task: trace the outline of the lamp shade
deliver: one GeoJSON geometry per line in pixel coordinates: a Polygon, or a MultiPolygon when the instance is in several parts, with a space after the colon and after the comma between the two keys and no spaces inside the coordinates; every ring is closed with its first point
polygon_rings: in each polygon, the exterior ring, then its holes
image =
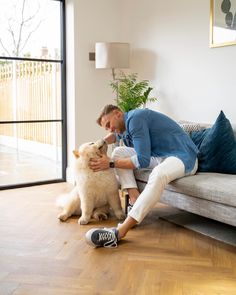
{"type": "Polygon", "coordinates": [[[109,42],[97,42],[95,46],[95,62],[96,68],[100,69],[113,68],[111,69],[118,68],[128,68],[129,66],[129,60],[130,48],[129,43],[109,42]]]}

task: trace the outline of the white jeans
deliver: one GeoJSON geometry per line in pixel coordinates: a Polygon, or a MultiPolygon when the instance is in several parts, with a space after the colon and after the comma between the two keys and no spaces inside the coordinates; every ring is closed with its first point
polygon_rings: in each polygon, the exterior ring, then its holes
{"type": "MultiPolygon", "coordinates": [[[[128,215],[140,223],[144,218],[160,199],[166,185],[170,182],[174,180],[188,175],[192,175],[196,173],[198,164],[197,159],[193,169],[190,173],[186,174],[185,169],[184,163],[177,157],[172,156],[167,158],[152,157],[150,162],[149,169],[153,169],[150,175],[147,183],[145,188],[136,201],[132,209],[128,215]]],[[[122,190],[129,188],[137,188],[137,186],[134,175],[133,170],[129,169],[115,169],[118,176],[121,186],[122,190]]],[[[121,158],[125,158],[130,157],[136,154],[135,149],[128,147],[121,146],[123,147],[116,147],[112,154],[112,159],[121,158]]]]}

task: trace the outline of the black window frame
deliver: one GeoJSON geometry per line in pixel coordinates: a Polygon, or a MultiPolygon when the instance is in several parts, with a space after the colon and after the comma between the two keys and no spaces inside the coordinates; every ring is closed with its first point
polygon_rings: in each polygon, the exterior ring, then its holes
{"type": "Polygon", "coordinates": [[[62,178],[46,180],[44,181],[39,181],[9,185],[4,185],[0,186],[0,190],[10,189],[40,185],[62,182],[66,181],[67,156],[67,127],[66,104],[66,21],[65,4],[65,0],[49,0],[52,1],[56,1],[60,2],[60,20],[61,42],[61,56],[59,60],[52,59],[32,58],[16,57],[12,57],[0,56],[0,60],[8,60],[42,62],[60,63],[61,65],[61,119],[43,120],[36,120],[2,121],[0,119],[0,124],[17,124],[32,123],[36,123],[61,122],[62,147],[62,178]]]}

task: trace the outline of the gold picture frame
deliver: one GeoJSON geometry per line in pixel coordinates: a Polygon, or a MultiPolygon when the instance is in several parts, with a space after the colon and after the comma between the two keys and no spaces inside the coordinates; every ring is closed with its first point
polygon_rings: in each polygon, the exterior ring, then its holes
{"type": "Polygon", "coordinates": [[[232,45],[236,45],[236,0],[210,0],[210,47],[214,48],[215,47],[227,46],[232,45]]]}

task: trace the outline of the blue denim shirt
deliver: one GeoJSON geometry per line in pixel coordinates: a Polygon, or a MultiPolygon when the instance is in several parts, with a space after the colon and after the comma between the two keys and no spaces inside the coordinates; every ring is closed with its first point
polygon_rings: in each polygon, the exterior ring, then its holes
{"type": "Polygon", "coordinates": [[[123,139],[125,146],[132,147],[135,149],[137,155],[137,159],[133,159],[133,163],[137,163],[137,168],[145,168],[149,166],[151,156],[152,157],[165,157],[174,156],[182,160],[185,166],[185,172],[188,173],[193,169],[197,156],[198,150],[190,138],[176,122],[164,114],[148,109],[136,109],[123,114],[124,116],[126,131],[122,134],[118,135],[118,137],[123,139]]]}

